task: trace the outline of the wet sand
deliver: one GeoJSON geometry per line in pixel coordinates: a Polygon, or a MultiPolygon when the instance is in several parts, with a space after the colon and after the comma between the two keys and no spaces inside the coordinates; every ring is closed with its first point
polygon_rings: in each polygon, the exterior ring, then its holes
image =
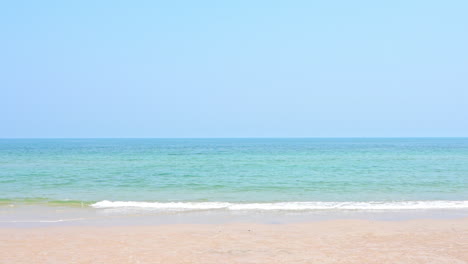
{"type": "Polygon", "coordinates": [[[108,227],[88,226],[69,226],[14,228],[0,228],[0,263],[204,263],[305,263],[430,263],[468,263],[468,218],[454,220],[371,221],[367,220],[338,220],[274,225],[241,223],[229,224],[171,224],[148,226],[112,226],[108,227]]]}

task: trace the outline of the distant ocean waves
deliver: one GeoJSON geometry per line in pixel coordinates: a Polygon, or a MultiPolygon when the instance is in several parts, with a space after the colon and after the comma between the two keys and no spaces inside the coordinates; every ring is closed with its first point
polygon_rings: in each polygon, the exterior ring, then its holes
{"type": "Polygon", "coordinates": [[[90,205],[90,207],[104,209],[108,208],[121,209],[134,209],[164,211],[185,211],[208,210],[250,211],[303,211],[326,210],[363,210],[367,211],[378,210],[420,210],[443,209],[468,209],[468,201],[406,201],[384,202],[289,202],[267,203],[240,203],[218,202],[151,202],[129,201],[112,201],[104,200],[90,205]]]}

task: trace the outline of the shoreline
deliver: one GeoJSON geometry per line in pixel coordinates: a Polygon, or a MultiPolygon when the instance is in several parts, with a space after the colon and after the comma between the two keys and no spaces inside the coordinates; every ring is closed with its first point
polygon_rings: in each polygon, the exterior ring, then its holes
{"type": "Polygon", "coordinates": [[[349,219],[320,221],[303,223],[271,224],[247,223],[197,224],[130,225],[126,226],[60,226],[17,228],[0,228],[1,263],[198,263],[383,263],[468,263],[468,217],[457,219],[423,219],[394,221],[353,220],[349,219]]]}
{"type": "Polygon", "coordinates": [[[261,224],[288,224],[340,220],[359,220],[393,221],[397,222],[421,219],[456,219],[468,218],[468,209],[394,210],[323,210],[301,211],[235,211],[213,210],[177,211],[162,211],[121,208],[112,208],[100,209],[89,207],[49,206],[23,205],[21,206],[0,206],[0,227],[37,227],[60,226],[138,226],[174,224],[226,224],[243,222],[261,224]]]}

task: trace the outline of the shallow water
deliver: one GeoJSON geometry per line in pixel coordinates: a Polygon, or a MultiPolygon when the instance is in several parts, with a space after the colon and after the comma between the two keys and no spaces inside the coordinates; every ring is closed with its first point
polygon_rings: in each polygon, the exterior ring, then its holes
{"type": "Polygon", "coordinates": [[[352,138],[344,139],[0,139],[0,203],[4,205],[15,204],[28,204],[74,206],[93,206],[97,208],[148,208],[160,210],[192,210],[196,209],[229,210],[298,210],[343,209],[347,210],[418,209],[468,208],[468,138],[374,138],[370,139],[352,138]]]}

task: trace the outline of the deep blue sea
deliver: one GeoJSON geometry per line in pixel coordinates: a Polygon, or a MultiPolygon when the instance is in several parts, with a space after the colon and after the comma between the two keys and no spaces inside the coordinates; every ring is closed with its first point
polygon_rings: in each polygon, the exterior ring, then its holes
{"type": "Polygon", "coordinates": [[[468,138],[311,138],[307,139],[0,139],[0,203],[7,204],[83,205],[98,208],[127,207],[151,208],[157,210],[193,210],[197,209],[230,210],[316,210],[339,209],[367,209],[468,208],[468,138]]]}

